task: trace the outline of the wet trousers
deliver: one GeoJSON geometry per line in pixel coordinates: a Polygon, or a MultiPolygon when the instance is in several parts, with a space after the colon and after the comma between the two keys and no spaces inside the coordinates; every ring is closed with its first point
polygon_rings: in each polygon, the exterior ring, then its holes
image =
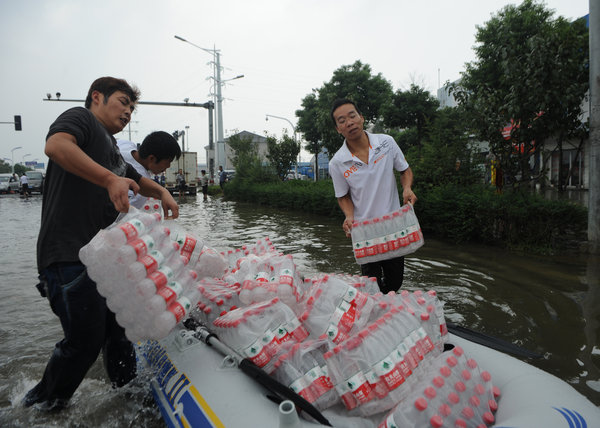
{"type": "Polygon", "coordinates": [[[391,259],[374,262],[361,265],[361,269],[362,275],[376,278],[381,292],[385,294],[391,291],[398,291],[401,286],[402,286],[404,273],[404,256],[391,259]]]}
{"type": "Polygon", "coordinates": [[[42,295],[48,298],[53,312],[59,317],[65,337],[57,343],[41,380],[25,397],[25,405],[56,401],[65,402],[69,400],[84,378],[102,350],[105,369],[113,386],[123,386],[136,376],[136,360],[134,346],[125,336],[123,328],[117,324],[114,314],[107,308],[105,299],[98,293],[96,285],[88,276],[84,265],[77,263],[59,263],[51,266],[43,271],[40,276],[41,283],[38,287],[42,295]]]}

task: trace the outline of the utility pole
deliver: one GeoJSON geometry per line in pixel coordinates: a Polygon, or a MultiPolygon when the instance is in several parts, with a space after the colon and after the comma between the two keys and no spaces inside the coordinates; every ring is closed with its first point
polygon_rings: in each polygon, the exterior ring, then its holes
{"type": "Polygon", "coordinates": [[[600,77],[600,3],[596,0],[589,0],[589,60],[590,66],[589,70],[590,98],[590,136],[589,194],[588,215],[588,239],[590,246],[590,251],[594,253],[600,253],[600,85],[599,81],[600,77]]]}

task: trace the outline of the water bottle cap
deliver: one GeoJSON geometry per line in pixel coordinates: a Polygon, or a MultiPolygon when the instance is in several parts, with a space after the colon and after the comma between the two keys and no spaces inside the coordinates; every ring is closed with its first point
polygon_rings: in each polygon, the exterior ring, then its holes
{"type": "Polygon", "coordinates": [[[446,378],[448,378],[451,374],[451,369],[447,366],[442,366],[440,369],[440,374],[446,378]]]}
{"type": "Polygon", "coordinates": [[[488,425],[492,425],[495,421],[494,415],[490,412],[485,412],[483,415],[483,419],[486,424],[488,425]]]}
{"type": "Polygon", "coordinates": [[[333,354],[333,352],[331,351],[327,351],[323,356],[326,360],[330,358],[333,354]]]}
{"type": "Polygon", "coordinates": [[[427,312],[432,313],[435,311],[435,307],[432,305],[428,305],[426,309],[427,309],[427,312]]]}
{"type": "Polygon", "coordinates": [[[474,412],[472,408],[468,407],[464,407],[461,412],[461,415],[467,419],[472,419],[474,416],[474,412]]]}
{"type": "Polygon", "coordinates": [[[424,411],[427,408],[428,404],[426,400],[422,397],[419,397],[414,403],[415,408],[420,411],[424,411]]]}
{"type": "Polygon", "coordinates": [[[430,418],[430,425],[435,428],[440,428],[443,426],[443,422],[442,418],[438,415],[435,415],[430,418]]]}
{"type": "Polygon", "coordinates": [[[423,305],[425,305],[426,301],[423,297],[418,297],[416,300],[418,304],[422,306],[423,305]]]}
{"type": "Polygon", "coordinates": [[[445,383],[444,379],[440,376],[435,376],[432,381],[433,384],[438,388],[439,388],[443,387],[445,383]]]}
{"type": "Polygon", "coordinates": [[[449,405],[445,403],[443,403],[439,408],[438,410],[441,415],[445,417],[450,416],[452,412],[452,411],[449,405]]]}
{"type": "Polygon", "coordinates": [[[459,392],[463,392],[467,389],[466,388],[465,384],[461,381],[457,381],[455,384],[455,390],[459,392]]]}
{"type": "Polygon", "coordinates": [[[373,223],[379,223],[381,221],[380,218],[374,218],[372,219],[373,223]]]}
{"type": "Polygon", "coordinates": [[[390,220],[391,218],[391,216],[389,215],[385,215],[381,218],[383,218],[383,220],[390,220]]]}
{"type": "Polygon", "coordinates": [[[498,408],[498,404],[495,399],[492,399],[488,400],[488,405],[491,411],[496,412],[498,408]]]}
{"type": "Polygon", "coordinates": [[[421,313],[421,317],[420,315],[422,321],[429,321],[430,317],[429,313],[421,313]]]}
{"type": "Polygon", "coordinates": [[[475,395],[474,395],[469,398],[469,403],[475,408],[479,407],[479,406],[481,403],[479,398],[475,395]]]}
{"type": "Polygon", "coordinates": [[[427,397],[431,399],[435,398],[437,394],[435,388],[428,386],[430,387],[425,388],[424,393],[427,397]]]}
{"type": "Polygon", "coordinates": [[[453,353],[458,357],[461,357],[464,353],[463,349],[459,346],[455,346],[453,349],[453,353]]]}
{"type": "Polygon", "coordinates": [[[455,427],[458,428],[467,428],[467,424],[463,419],[457,418],[455,421],[455,427]]]}
{"type": "Polygon", "coordinates": [[[428,294],[431,296],[435,297],[436,295],[437,297],[437,292],[434,290],[428,290],[427,293],[428,294]]]}
{"type": "Polygon", "coordinates": [[[460,398],[458,394],[454,392],[450,392],[448,396],[448,402],[449,400],[452,404],[456,404],[460,402],[460,398]]]}
{"type": "Polygon", "coordinates": [[[222,316],[226,314],[228,312],[224,310],[218,315],[221,316],[222,316]]]}
{"type": "Polygon", "coordinates": [[[423,293],[422,290],[415,290],[413,293],[414,295],[419,297],[422,296],[423,293]]]}
{"type": "Polygon", "coordinates": [[[500,387],[494,386],[492,387],[492,391],[494,398],[496,398],[500,397],[501,393],[501,392],[499,388],[500,387]]]}
{"type": "Polygon", "coordinates": [[[467,381],[471,379],[471,373],[466,369],[464,369],[461,373],[462,378],[467,381]]]}
{"type": "Polygon", "coordinates": [[[449,356],[446,360],[447,364],[451,367],[455,367],[458,363],[457,359],[453,356],[449,356]]]}
{"type": "Polygon", "coordinates": [[[477,363],[474,359],[468,359],[467,362],[467,364],[470,369],[474,369],[477,368],[478,364],[477,363]]]}
{"type": "Polygon", "coordinates": [[[485,387],[481,384],[477,384],[476,386],[475,384],[474,391],[479,395],[484,395],[485,393],[485,387]]]}

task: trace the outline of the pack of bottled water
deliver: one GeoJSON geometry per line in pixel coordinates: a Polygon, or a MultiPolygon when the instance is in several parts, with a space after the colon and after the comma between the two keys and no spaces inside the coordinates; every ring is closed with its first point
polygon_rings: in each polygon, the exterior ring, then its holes
{"type": "Polygon", "coordinates": [[[185,317],[196,304],[200,295],[197,282],[199,276],[196,270],[205,265],[200,260],[204,245],[203,240],[183,231],[173,224],[163,221],[159,212],[145,212],[133,208],[130,212],[108,228],[99,232],[89,243],[80,250],[80,260],[86,265],[89,276],[97,283],[98,292],[104,297],[110,310],[114,312],[118,323],[125,328],[126,336],[134,342],[144,339],[162,339],[185,317]]]}
{"type": "MultiPolygon", "coordinates": [[[[191,317],[215,332],[224,343],[322,410],[335,406],[345,409],[350,416],[380,419],[380,428],[403,426],[483,426],[493,424],[499,391],[492,383],[489,373],[482,370],[458,348],[444,353],[448,335],[442,303],[434,291],[419,290],[381,293],[374,278],[343,274],[320,274],[305,279],[291,256],[279,252],[267,237],[237,249],[217,250],[171,221],[163,221],[157,208],[150,201],[147,209],[132,211],[98,234],[80,251],[80,258],[130,340],[162,339],[187,317],[191,317]]],[[[362,261],[418,248],[424,241],[410,204],[397,213],[364,222],[353,229],[353,241],[362,261]]]]}
{"type": "Polygon", "coordinates": [[[424,244],[422,232],[412,204],[406,204],[399,210],[380,217],[353,222],[351,233],[354,257],[359,265],[398,257],[414,252],[424,244]]]}

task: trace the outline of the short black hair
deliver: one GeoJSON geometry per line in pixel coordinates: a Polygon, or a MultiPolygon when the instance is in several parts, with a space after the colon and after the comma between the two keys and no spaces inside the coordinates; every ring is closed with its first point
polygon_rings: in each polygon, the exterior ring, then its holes
{"type": "Polygon", "coordinates": [[[347,98],[338,98],[333,102],[332,107],[330,112],[330,116],[332,120],[333,124],[337,126],[337,124],[334,117],[334,111],[341,106],[346,104],[350,104],[353,105],[356,111],[359,115],[363,115],[362,114],[359,109],[355,102],[347,98]]]}
{"type": "Polygon", "coordinates": [[[170,133],[162,131],[155,131],[146,136],[139,148],[138,153],[141,158],[144,159],[151,155],[155,156],[158,162],[164,159],[170,159],[168,160],[178,159],[181,155],[181,150],[177,141],[170,133]]]}
{"type": "Polygon", "coordinates": [[[92,92],[97,91],[104,95],[106,101],[115,91],[120,91],[126,94],[130,99],[132,103],[136,103],[140,96],[140,92],[138,88],[129,84],[128,82],[122,79],[111,77],[102,77],[95,80],[90,87],[85,102],[85,108],[90,109],[92,102],[92,92]]]}

